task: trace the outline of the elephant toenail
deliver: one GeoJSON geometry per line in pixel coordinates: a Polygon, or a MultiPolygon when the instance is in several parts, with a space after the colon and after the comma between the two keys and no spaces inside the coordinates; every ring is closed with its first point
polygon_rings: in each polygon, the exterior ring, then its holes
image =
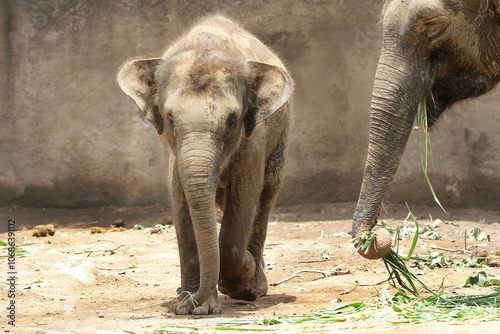
{"type": "Polygon", "coordinates": [[[178,315],[188,315],[189,313],[189,309],[185,306],[178,306],[180,307],[176,307],[175,312],[178,315]]]}
{"type": "Polygon", "coordinates": [[[193,310],[193,315],[208,315],[208,310],[204,307],[198,307],[193,310]]]}
{"type": "Polygon", "coordinates": [[[221,308],[218,306],[216,306],[211,309],[211,314],[221,314],[221,308]]]}

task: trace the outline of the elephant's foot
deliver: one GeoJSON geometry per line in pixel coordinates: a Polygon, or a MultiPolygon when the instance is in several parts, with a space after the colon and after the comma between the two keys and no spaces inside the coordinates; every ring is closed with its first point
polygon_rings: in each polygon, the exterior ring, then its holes
{"type": "Polygon", "coordinates": [[[220,279],[219,277],[218,287],[219,291],[236,299],[254,300],[258,297],[253,296],[247,292],[250,288],[252,280],[256,273],[256,266],[255,261],[251,253],[246,250],[244,258],[237,261],[233,261],[225,263],[221,266],[220,279]]]}
{"type": "Polygon", "coordinates": [[[236,299],[241,299],[250,301],[254,301],[258,298],[266,295],[268,291],[268,284],[267,279],[262,269],[260,269],[254,276],[246,289],[230,296],[236,299]]]}
{"type": "Polygon", "coordinates": [[[178,315],[199,315],[216,314],[220,314],[222,310],[221,302],[218,297],[217,291],[214,291],[214,293],[207,301],[200,305],[196,305],[196,302],[192,298],[192,293],[185,291],[178,296],[178,301],[175,307],[175,313],[178,315]]]}
{"type": "Polygon", "coordinates": [[[221,278],[219,281],[219,291],[230,296],[232,298],[253,301],[262,296],[266,295],[268,291],[268,283],[262,267],[256,267],[255,263],[252,256],[252,261],[244,275],[228,277],[230,275],[225,275],[221,272],[221,278]]]}

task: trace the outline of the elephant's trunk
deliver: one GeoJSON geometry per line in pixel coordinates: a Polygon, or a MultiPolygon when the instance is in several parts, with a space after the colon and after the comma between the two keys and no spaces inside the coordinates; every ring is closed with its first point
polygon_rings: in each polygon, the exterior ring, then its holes
{"type": "MultiPolygon", "coordinates": [[[[408,140],[412,128],[419,102],[430,87],[430,77],[428,66],[418,64],[416,53],[401,47],[391,41],[385,41],[377,68],[372,97],[368,154],[360,193],[353,221],[352,230],[353,239],[359,232],[370,231],[377,223],[377,218],[383,199],[396,172],[408,140]]],[[[368,258],[380,258],[385,256],[390,249],[390,239],[386,250],[372,252],[371,256],[366,256],[363,251],[359,253],[368,258]]],[[[376,244],[387,244],[387,241],[377,240],[376,244]]],[[[387,238],[391,236],[386,232],[387,238]]]]}
{"type": "Polygon", "coordinates": [[[178,151],[179,174],[189,208],[197,246],[200,266],[200,285],[196,293],[192,297],[196,305],[200,305],[210,298],[215,291],[219,276],[220,261],[215,209],[216,186],[218,181],[220,170],[220,148],[217,148],[217,140],[208,135],[190,134],[190,136],[184,139],[178,151]]]}

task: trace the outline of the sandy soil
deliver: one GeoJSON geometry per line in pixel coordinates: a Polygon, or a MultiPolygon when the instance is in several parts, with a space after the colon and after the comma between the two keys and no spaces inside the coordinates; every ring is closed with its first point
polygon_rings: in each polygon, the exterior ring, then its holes
{"type": "MultiPolygon", "coordinates": [[[[385,288],[390,295],[397,292],[386,283],[375,286],[361,286],[380,282],[387,278],[382,261],[370,261],[357,256],[351,257],[352,246],[347,235],[336,236],[337,232],[349,232],[354,203],[340,204],[316,204],[275,209],[269,228],[264,257],[270,268],[266,270],[269,283],[276,283],[302,269],[353,271],[349,274],[325,277],[317,273],[302,272],[300,276],[276,286],[271,286],[268,295],[253,302],[239,301],[220,295],[223,305],[223,315],[200,317],[176,316],[172,311],[172,303],[162,307],[159,303],[173,299],[180,284],[177,246],[173,226],[155,234],[148,230],[130,230],[136,224],[152,227],[170,213],[158,206],[145,208],[107,208],[73,210],[11,207],[0,209],[1,229],[0,240],[6,240],[6,223],[8,219],[16,219],[16,242],[31,255],[16,260],[17,279],[16,292],[16,328],[6,325],[6,310],[0,314],[0,331],[19,333],[155,333],[163,328],[165,333],[220,332],[214,328],[215,324],[226,323],[236,319],[261,319],[274,315],[302,314],[347,303],[371,300],[385,288]],[[117,217],[125,220],[125,231],[90,234],[91,226],[108,227],[117,217]],[[56,235],[39,238],[31,236],[33,225],[53,223],[56,228],[56,235]],[[328,260],[321,257],[325,250],[330,254],[328,260]],[[39,280],[44,283],[32,283],[39,280]]],[[[429,251],[419,247],[433,244],[444,249],[453,250],[464,249],[464,230],[478,227],[490,235],[491,242],[468,241],[471,251],[484,250],[488,253],[500,250],[500,212],[467,209],[453,210],[448,217],[435,208],[412,208],[422,226],[438,218],[444,221],[434,230],[445,236],[440,240],[420,240],[416,251],[421,254],[429,251]]],[[[469,322],[458,325],[435,322],[415,325],[409,324],[392,324],[383,320],[370,319],[321,325],[317,324],[263,326],[255,325],[245,328],[255,328],[276,333],[287,331],[326,333],[339,332],[429,333],[440,330],[449,333],[468,333],[474,331],[485,333],[498,333],[499,322],[479,323],[469,322]]],[[[420,278],[433,289],[437,289],[446,275],[443,290],[460,294],[474,294],[488,289],[461,287],[466,279],[479,269],[459,268],[427,270],[420,278]]],[[[399,224],[406,218],[407,210],[403,206],[389,205],[381,219],[393,227],[399,224]]],[[[7,259],[0,258],[2,283],[7,279],[7,259]]],[[[0,284],[1,301],[7,306],[8,285],[0,284]]],[[[500,275],[500,268],[494,267],[487,270],[488,276],[500,275]]],[[[451,257],[454,252],[440,251],[451,257]]],[[[401,247],[407,247],[408,242],[404,241],[401,247]]],[[[456,254],[457,259],[465,255],[456,254]]]]}

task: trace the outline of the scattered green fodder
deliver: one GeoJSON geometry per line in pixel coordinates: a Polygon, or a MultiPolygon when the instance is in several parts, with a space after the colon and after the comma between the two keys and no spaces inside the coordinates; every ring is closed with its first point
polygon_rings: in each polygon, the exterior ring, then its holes
{"type": "Polygon", "coordinates": [[[423,298],[409,297],[402,294],[396,295],[393,299],[393,310],[401,316],[403,320],[389,321],[393,322],[420,323],[434,321],[444,321],[448,323],[455,324],[465,322],[475,322],[500,321],[500,289],[496,288],[491,292],[472,296],[458,296],[444,297],[439,295],[423,298]],[[400,302],[396,301],[400,298],[400,302]]]}
{"type": "Polygon", "coordinates": [[[307,322],[325,323],[363,320],[377,318],[384,319],[390,322],[407,322],[418,323],[437,320],[464,321],[474,319],[478,321],[500,321],[500,288],[496,288],[492,291],[481,295],[444,297],[440,295],[435,295],[428,297],[412,297],[400,292],[390,298],[379,292],[377,298],[370,302],[359,302],[342,305],[301,316],[277,316],[265,318],[262,322],[263,325],[292,324],[299,324],[307,322]]]}
{"type": "Polygon", "coordinates": [[[435,321],[446,322],[451,324],[488,322],[493,321],[500,321],[500,288],[496,288],[490,292],[484,294],[466,297],[461,296],[444,298],[438,295],[427,297],[412,297],[400,292],[390,297],[387,291],[383,290],[372,301],[358,302],[338,306],[302,315],[275,315],[258,319],[237,319],[225,322],[205,323],[201,326],[171,326],[163,328],[183,328],[195,331],[211,330],[224,331],[222,330],[255,332],[278,331],[289,331],[310,326],[320,326],[325,327],[332,326],[337,323],[353,323],[370,319],[380,319],[389,323],[410,323],[417,324],[435,321]]]}
{"type": "MultiPolygon", "coordinates": [[[[1,252],[0,253],[0,257],[11,257],[12,255],[11,248],[13,248],[8,245],[8,243],[2,240],[0,240],[0,248],[1,252]]],[[[20,258],[30,255],[30,252],[19,247],[15,246],[13,247],[14,249],[15,257],[20,258]]]]}
{"type": "Polygon", "coordinates": [[[465,283],[464,282],[464,286],[468,286],[469,285],[477,287],[487,287],[495,285],[500,285],[500,280],[498,279],[488,279],[486,272],[482,271],[475,276],[472,275],[468,277],[465,283]]]}

